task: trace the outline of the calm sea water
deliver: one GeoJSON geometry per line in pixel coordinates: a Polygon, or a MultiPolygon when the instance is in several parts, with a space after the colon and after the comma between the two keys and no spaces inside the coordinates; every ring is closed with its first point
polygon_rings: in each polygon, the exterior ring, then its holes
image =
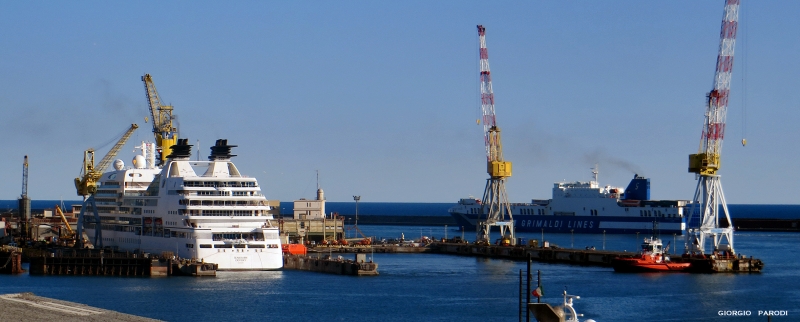
{"type": "MultiPolygon", "coordinates": [[[[33,292],[38,295],[169,321],[355,321],[517,321],[519,271],[527,266],[525,262],[432,254],[374,254],[381,275],[377,277],[352,277],[293,271],[251,272],[220,272],[216,278],[150,278],[17,276],[0,275],[0,293],[33,292]]],[[[766,266],[762,274],[694,274],[674,273],[622,274],[606,268],[533,263],[533,270],[541,270],[545,296],[543,302],[559,304],[561,291],[566,287],[571,293],[582,297],[574,303],[578,312],[599,321],[767,321],[758,315],[758,310],[787,310],[789,316],[773,318],[772,321],[800,321],[800,273],[794,253],[800,243],[800,233],[778,233],[743,232],[735,234],[735,245],[739,254],[752,255],[765,261],[766,266]],[[718,312],[729,310],[751,311],[750,317],[720,316],[718,312]]],[[[599,249],[632,250],[639,242],[634,235],[591,235],[545,234],[544,238],[564,247],[582,247],[592,245],[599,249]]],[[[445,227],[363,226],[362,230],[369,235],[397,238],[402,233],[409,239],[422,235],[444,237],[445,227]]],[[[451,227],[446,232],[449,237],[462,234],[451,227]]],[[[541,238],[540,234],[522,234],[528,238],[541,238]]],[[[465,237],[472,240],[474,233],[465,232],[465,237]]],[[[668,236],[661,236],[666,241],[672,241],[668,236]]]]}

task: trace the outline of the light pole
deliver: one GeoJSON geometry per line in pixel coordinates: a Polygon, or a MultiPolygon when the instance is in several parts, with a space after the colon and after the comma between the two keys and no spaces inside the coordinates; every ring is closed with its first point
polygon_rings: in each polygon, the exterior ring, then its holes
{"type": "Polygon", "coordinates": [[[677,248],[676,241],[676,233],[673,233],[673,254],[675,254],[675,249],[677,248]]]}
{"type": "Polygon", "coordinates": [[[357,227],[358,215],[358,204],[360,200],[361,197],[359,196],[353,196],[354,199],[356,203],[355,221],[355,227],[357,227]]]}
{"type": "Polygon", "coordinates": [[[540,247],[544,247],[544,238],[543,227],[541,230],[542,234],[541,232],[541,240],[540,247]]]}
{"type": "Polygon", "coordinates": [[[606,230],[603,230],[603,250],[605,250],[605,238],[606,230]]]}

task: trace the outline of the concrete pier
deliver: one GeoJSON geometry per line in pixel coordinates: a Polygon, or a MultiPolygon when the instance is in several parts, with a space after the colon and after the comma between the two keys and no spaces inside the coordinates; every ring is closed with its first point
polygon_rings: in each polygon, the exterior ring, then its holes
{"type": "Polygon", "coordinates": [[[377,268],[378,264],[370,261],[366,261],[365,254],[357,254],[355,260],[349,260],[345,259],[341,256],[331,257],[327,255],[322,257],[298,255],[284,254],[284,269],[299,270],[342,275],[363,276],[378,276],[377,268]]]}
{"type": "Polygon", "coordinates": [[[30,275],[73,275],[108,276],[168,276],[169,266],[165,263],[161,266],[158,260],[144,255],[78,251],[50,253],[51,256],[30,257],[30,275]]]}
{"type": "Polygon", "coordinates": [[[90,322],[109,321],[132,322],[148,322],[156,320],[93,307],[82,304],[58,300],[37,296],[32,293],[15,293],[0,295],[0,315],[3,321],[29,321],[90,322]]]}
{"type": "Polygon", "coordinates": [[[319,253],[323,254],[328,253],[430,253],[435,251],[432,248],[423,246],[417,247],[391,245],[357,245],[353,246],[321,246],[311,247],[306,250],[310,253],[319,253]]]}
{"type": "Polygon", "coordinates": [[[91,276],[148,276],[152,277],[167,276],[216,276],[217,264],[200,262],[189,260],[176,259],[170,254],[161,257],[151,256],[147,254],[138,254],[93,250],[57,249],[39,256],[30,257],[30,275],[68,275],[91,276]]]}
{"type": "Polygon", "coordinates": [[[0,274],[18,274],[24,272],[24,270],[22,267],[22,254],[21,249],[12,246],[4,245],[0,249],[0,274]]]}
{"type": "MultiPolygon", "coordinates": [[[[509,246],[487,245],[460,243],[434,243],[431,247],[434,252],[446,254],[500,258],[515,260],[527,260],[530,255],[531,260],[542,262],[589,266],[597,266],[610,267],[614,258],[628,258],[641,256],[636,253],[628,252],[550,248],[527,246],[509,246]]],[[[730,256],[683,257],[679,255],[673,255],[672,262],[690,262],[691,266],[686,272],[701,273],[758,273],[763,269],[764,263],[759,259],[730,256]]]]}
{"type": "Polygon", "coordinates": [[[508,246],[486,245],[459,243],[434,243],[432,246],[435,252],[447,254],[501,258],[516,260],[527,260],[529,254],[532,260],[541,262],[560,263],[579,265],[606,266],[610,267],[613,259],[619,257],[630,256],[634,256],[636,253],[598,250],[586,250],[551,248],[544,248],[524,246],[512,247],[508,246]]]}

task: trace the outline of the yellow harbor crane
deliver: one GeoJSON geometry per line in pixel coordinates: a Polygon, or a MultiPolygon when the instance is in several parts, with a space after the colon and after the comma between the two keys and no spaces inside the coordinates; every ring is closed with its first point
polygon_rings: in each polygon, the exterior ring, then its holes
{"type": "Polygon", "coordinates": [[[146,74],[141,78],[145,86],[153,127],[153,131],[155,138],[157,148],[160,154],[158,163],[162,164],[171,153],[171,147],[177,143],[178,133],[177,128],[174,127],[172,122],[174,117],[172,113],[174,108],[170,105],[163,105],[150,74],[146,74]]]}
{"type": "Polygon", "coordinates": [[[516,244],[513,215],[511,211],[505,186],[505,182],[512,174],[512,163],[503,158],[500,128],[497,126],[493,92],[485,36],[485,28],[478,24],[480,63],[481,102],[483,118],[484,137],[487,159],[487,171],[490,177],[487,181],[482,202],[481,214],[487,217],[477,223],[477,232],[476,241],[487,243],[491,243],[490,233],[493,226],[499,227],[502,244],[516,244]]]}
{"type": "MultiPolygon", "coordinates": [[[[690,212],[687,221],[685,240],[685,252],[691,254],[707,254],[706,241],[710,241],[712,254],[720,251],[731,254],[735,254],[733,245],[734,229],[723,192],[719,174],[722,146],[726,122],[726,115],[729,96],[739,9],[739,0],[725,0],[713,89],[708,94],[700,146],[697,153],[689,155],[689,164],[688,171],[695,174],[697,178],[697,184],[690,212]],[[723,216],[728,222],[723,224],[719,221],[723,216]]],[[[747,142],[743,140],[743,146],[747,142]]]]}
{"type": "Polygon", "coordinates": [[[75,183],[77,194],[84,197],[84,201],[78,218],[76,244],[79,247],[83,247],[83,217],[86,210],[90,205],[94,215],[95,220],[93,224],[96,225],[94,245],[102,248],[102,229],[99,229],[100,219],[94,199],[94,195],[97,191],[98,181],[107,167],[108,167],[124,145],[138,127],[138,124],[132,124],[129,128],[95,167],[94,160],[94,149],[90,148],[84,152],[84,159],[80,177],[74,179],[75,183]]]}
{"type": "Polygon", "coordinates": [[[55,205],[55,211],[60,217],[65,228],[66,228],[67,232],[61,235],[59,239],[61,245],[66,246],[74,246],[75,240],[75,232],[72,228],[65,216],[59,205],[55,205]]]}
{"type": "Polygon", "coordinates": [[[94,156],[95,152],[92,147],[84,152],[84,159],[80,177],[75,178],[75,185],[77,190],[77,194],[85,197],[94,194],[97,190],[97,182],[102,175],[103,171],[108,167],[135,130],[139,128],[137,124],[133,124],[95,167],[94,156]]]}

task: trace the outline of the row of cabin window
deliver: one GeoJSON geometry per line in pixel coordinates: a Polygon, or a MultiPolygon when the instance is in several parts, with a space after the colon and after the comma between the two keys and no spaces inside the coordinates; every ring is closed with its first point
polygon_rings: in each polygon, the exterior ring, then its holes
{"type": "Polygon", "coordinates": [[[215,245],[209,244],[201,244],[200,243],[199,248],[279,248],[279,246],[274,244],[267,245],[261,244],[213,244],[215,245]]]}
{"type": "Polygon", "coordinates": [[[250,181],[239,182],[237,181],[226,182],[212,181],[184,181],[183,185],[186,187],[256,187],[258,186],[256,182],[250,181]]]}

